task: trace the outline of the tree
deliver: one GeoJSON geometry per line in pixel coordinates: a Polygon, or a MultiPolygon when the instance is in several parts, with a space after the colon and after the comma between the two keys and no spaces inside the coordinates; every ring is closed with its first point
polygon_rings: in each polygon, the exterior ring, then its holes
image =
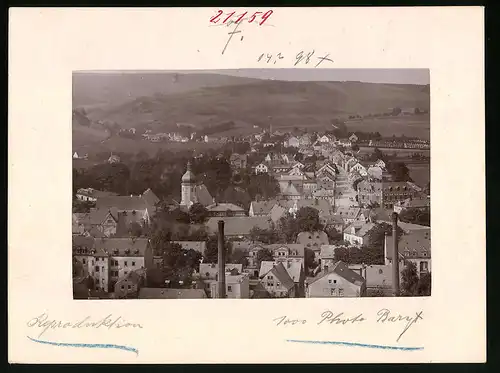
{"type": "Polygon", "coordinates": [[[261,262],[264,261],[274,261],[274,257],[272,252],[268,249],[267,248],[263,248],[259,250],[256,255],[256,259],[257,267],[260,268],[261,262]]]}
{"type": "Polygon", "coordinates": [[[346,247],[341,247],[343,246],[335,248],[334,253],[334,259],[337,261],[341,261],[347,263],[351,262],[350,261],[349,254],[349,249],[346,247]]]}
{"type": "MultiPolygon", "coordinates": [[[[392,236],[392,225],[384,222],[380,223],[376,223],[374,227],[368,232],[368,238],[369,246],[375,248],[382,248],[383,250],[384,244],[385,236],[392,236]]],[[[399,239],[403,233],[402,229],[398,226],[397,228],[398,238],[399,239]]]]}
{"type": "Polygon", "coordinates": [[[204,223],[208,216],[208,211],[202,204],[197,202],[192,205],[189,209],[189,214],[190,220],[192,223],[199,224],[204,223]]]}
{"type": "Polygon", "coordinates": [[[388,170],[391,174],[393,178],[393,181],[399,182],[412,181],[412,180],[409,174],[409,170],[405,163],[403,162],[390,162],[387,168],[388,170]]]}
{"type": "Polygon", "coordinates": [[[401,221],[416,224],[427,226],[430,226],[430,210],[427,208],[423,210],[414,208],[409,208],[411,209],[406,209],[401,212],[399,216],[401,221]]]}
{"type": "Polygon", "coordinates": [[[305,248],[305,270],[308,271],[309,269],[313,269],[317,267],[318,263],[315,260],[315,256],[314,251],[309,248],[305,248]]]}
{"type": "MultiPolygon", "coordinates": [[[[212,235],[207,239],[206,244],[206,248],[204,254],[204,261],[208,263],[218,263],[218,238],[216,235],[212,235]]],[[[231,260],[232,245],[230,241],[225,240],[225,260],[228,264],[231,260]]]]}
{"type": "Polygon", "coordinates": [[[246,254],[243,250],[239,249],[235,249],[232,253],[231,258],[231,263],[240,264],[244,265],[243,266],[243,267],[247,267],[248,265],[248,260],[246,254]]]}
{"type": "Polygon", "coordinates": [[[276,234],[273,230],[269,229],[263,229],[256,226],[250,230],[249,235],[251,241],[254,242],[261,242],[267,244],[272,244],[277,242],[277,238],[278,238],[276,234]]]}
{"type": "Polygon", "coordinates": [[[432,284],[431,277],[431,273],[430,272],[421,274],[420,278],[417,285],[417,295],[422,296],[430,296],[431,294],[431,282],[432,284]]]}
{"type": "Polygon", "coordinates": [[[338,231],[335,227],[331,226],[328,227],[324,229],[328,237],[330,245],[331,244],[335,244],[343,240],[343,236],[341,232],[338,231]]]}
{"type": "Polygon", "coordinates": [[[416,293],[419,280],[415,263],[410,261],[406,261],[405,266],[401,274],[402,278],[401,285],[401,296],[414,296],[416,293]]]}
{"type": "Polygon", "coordinates": [[[279,238],[280,242],[295,242],[297,235],[300,231],[297,220],[289,213],[287,213],[279,219],[278,224],[278,230],[279,238]]]}
{"type": "Polygon", "coordinates": [[[358,144],[353,144],[351,147],[352,150],[357,152],[357,151],[361,150],[360,149],[358,144]]]}
{"type": "Polygon", "coordinates": [[[385,161],[386,157],[382,151],[379,148],[375,147],[371,156],[371,159],[372,161],[383,160],[385,161]]]}
{"type": "Polygon", "coordinates": [[[362,181],[364,180],[361,178],[357,178],[359,179],[355,179],[353,182],[353,188],[356,192],[357,190],[358,184],[362,181]]]}
{"type": "Polygon", "coordinates": [[[319,214],[318,210],[308,206],[302,207],[296,213],[297,226],[299,231],[309,231],[322,230],[323,227],[320,222],[319,218],[319,214]]]}

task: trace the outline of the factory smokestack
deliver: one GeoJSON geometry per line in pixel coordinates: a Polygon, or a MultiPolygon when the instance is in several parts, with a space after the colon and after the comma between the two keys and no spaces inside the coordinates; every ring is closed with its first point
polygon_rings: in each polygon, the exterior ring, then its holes
{"type": "Polygon", "coordinates": [[[219,220],[218,223],[218,298],[226,298],[225,275],[225,253],[224,230],[224,220],[219,220]]]}
{"type": "Polygon", "coordinates": [[[398,241],[397,230],[398,214],[394,212],[392,215],[392,236],[393,244],[392,259],[393,257],[392,264],[392,273],[393,295],[395,297],[399,296],[399,258],[398,241]]]}

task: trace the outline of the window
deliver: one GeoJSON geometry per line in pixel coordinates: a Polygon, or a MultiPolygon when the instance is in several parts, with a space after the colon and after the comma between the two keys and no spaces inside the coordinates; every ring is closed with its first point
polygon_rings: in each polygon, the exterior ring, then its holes
{"type": "Polygon", "coordinates": [[[128,262],[126,261],[124,261],[124,266],[128,266],[128,262]]]}
{"type": "Polygon", "coordinates": [[[121,290],[124,290],[124,285],[122,285],[121,288],[121,290]]]}
{"type": "Polygon", "coordinates": [[[105,269],[103,265],[101,268],[101,269],[103,273],[105,269]]]}
{"type": "Polygon", "coordinates": [[[102,283],[103,285],[105,281],[103,277],[101,281],[102,283]]]}
{"type": "Polygon", "coordinates": [[[332,288],[331,290],[331,294],[332,296],[336,295],[336,288],[332,288]]]}
{"type": "Polygon", "coordinates": [[[331,278],[330,280],[329,278],[328,283],[331,284],[332,282],[331,278]]]}
{"type": "Polygon", "coordinates": [[[268,281],[269,280],[272,280],[273,278],[273,276],[269,275],[271,276],[267,276],[268,281]]]}
{"type": "Polygon", "coordinates": [[[98,272],[99,272],[99,267],[97,266],[95,266],[95,271],[98,272]]]}
{"type": "Polygon", "coordinates": [[[280,285],[279,281],[278,283],[277,281],[276,286],[279,287],[280,285]]]}
{"type": "Polygon", "coordinates": [[[337,282],[337,280],[333,280],[333,283],[336,284],[337,282]]]}
{"type": "Polygon", "coordinates": [[[94,259],[92,259],[91,264],[94,265],[94,259]]]}
{"type": "Polygon", "coordinates": [[[338,293],[340,297],[343,297],[344,295],[344,290],[342,289],[338,289],[338,293]]]}
{"type": "Polygon", "coordinates": [[[274,285],[272,283],[268,282],[267,285],[268,287],[272,287],[274,285]]]}
{"type": "Polygon", "coordinates": [[[132,266],[135,266],[135,261],[132,261],[132,266]]]}
{"type": "Polygon", "coordinates": [[[230,285],[228,285],[228,292],[232,292],[232,286],[230,285]]]}
{"type": "Polygon", "coordinates": [[[86,265],[86,260],[84,257],[82,261],[84,265],[85,263],[86,265]]]}
{"type": "Polygon", "coordinates": [[[378,274],[383,274],[383,270],[381,269],[380,268],[378,272],[380,273],[378,274]]]}
{"type": "Polygon", "coordinates": [[[208,273],[207,271],[205,275],[207,276],[205,277],[207,277],[211,276],[210,275],[209,271],[208,273]]]}
{"type": "Polygon", "coordinates": [[[128,271],[124,271],[124,275],[127,275],[128,273],[128,271]]]}
{"type": "Polygon", "coordinates": [[[127,289],[130,290],[131,289],[131,285],[127,285],[127,289]]]}

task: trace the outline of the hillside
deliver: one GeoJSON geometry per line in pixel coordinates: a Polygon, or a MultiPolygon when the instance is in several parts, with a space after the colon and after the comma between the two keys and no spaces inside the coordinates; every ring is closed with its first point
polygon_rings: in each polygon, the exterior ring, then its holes
{"type": "MultiPolygon", "coordinates": [[[[266,128],[271,121],[274,129],[290,129],[294,127],[314,129],[329,129],[332,118],[347,117],[352,114],[364,115],[388,112],[393,107],[417,107],[428,110],[430,106],[429,86],[354,82],[331,82],[263,80],[213,74],[186,74],[160,73],[134,74],[97,74],[91,75],[80,73],[73,76],[73,86],[74,108],[85,102],[86,116],[94,123],[100,121],[116,123],[122,128],[150,129],[156,132],[176,131],[178,122],[193,126],[197,132],[227,122],[238,123],[231,134],[252,133],[254,124],[266,128]]],[[[411,117],[356,121],[347,125],[350,130],[380,131],[383,135],[404,134],[429,138],[429,115],[411,117]]]]}
{"type": "Polygon", "coordinates": [[[267,123],[270,115],[275,126],[314,126],[340,115],[377,113],[386,112],[392,107],[417,107],[429,109],[429,93],[423,92],[421,86],[392,85],[349,82],[293,82],[264,80],[254,83],[214,87],[205,87],[186,92],[166,95],[162,94],[146,97],[140,97],[120,105],[112,106],[90,112],[88,115],[96,119],[118,122],[124,128],[149,124],[156,124],[170,129],[177,122],[188,122],[203,126],[216,122],[232,120],[241,120],[257,124],[267,123]]]}
{"type": "Polygon", "coordinates": [[[234,77],[222,75],[202,73],[191,74],[156,72],[133,73],[127,72],[120,73],[114,72],[101,72],[97,73],[85,72],[74,72],[72,78],[73,90],[72,94],[73,108],[82,107],[92,108],[118,104],[141,97],[149,97],[158,94],[174,94],[191,91],[204,87],[229,85],[255,81],[254,79],[234,77]]]}

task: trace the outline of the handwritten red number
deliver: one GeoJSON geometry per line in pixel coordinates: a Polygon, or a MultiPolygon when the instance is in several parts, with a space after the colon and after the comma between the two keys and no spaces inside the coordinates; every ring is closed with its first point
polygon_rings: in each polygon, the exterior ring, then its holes
{"type": "Polygon", "coordinates": [[[244,17],[247,13],[246,11],[245,13],[244,13],[237,19],[235,23],[239,23],[244,17]]]}
{"type": "Polygon", "coordinates": [[[258,14],[262,14],[262,12],[256,12],[250,17],[249,22],[250,23],[252,23],[254,21],[258,14]]]}
{"type": "Polygon", "coordinates": [[[210,22],[212,23],[216,23],[220,20],[218,19],[223,13],[222,9],[221,11],[220,9],[217,14],[217,15],[213,16],[215,17],[210,18],[210,22]]]}
{"type": "Polygon", "coordinates": [[[231,14],[230,12],[228,16],[226,19],[224,19],[223,23],[225,23],[235,14],[234,10],[231,14]]]}
{"type": "Polygon", "coordinates": [[[261,25],[272,15],[273,12],[274,11],[270,10],[268,11],[262,15],[262,21],[258,24],[261,25]]]}

